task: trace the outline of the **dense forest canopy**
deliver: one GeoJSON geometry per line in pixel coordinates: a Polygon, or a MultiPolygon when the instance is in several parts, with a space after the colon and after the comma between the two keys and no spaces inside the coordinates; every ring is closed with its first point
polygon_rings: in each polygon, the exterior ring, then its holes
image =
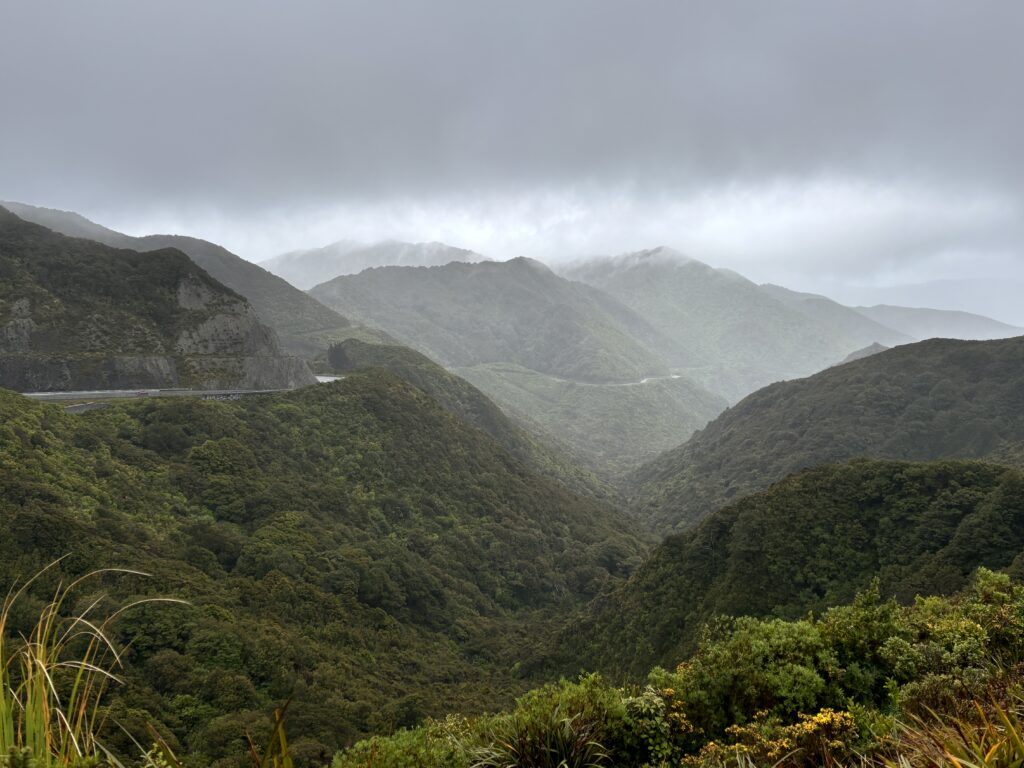
{"type": "Polygon", "coordinates": [[[625,586],[594,601],[553,643],[554,653],[570,668],[600,669],[614,677],[626,670],[639,675],[655,664],[670,664],[693,649],[705,624],[717,616],[776,616],[792,619],[846,602],[876,579],[883,596],[911,602],[916,595],[949,594],[961,589],[977,566],[1010,570],[1018,577],[1024,575],[1024,472],[1001,464],[963,461],[924,463],[860,460],[797,473],[765,490],[744,497],[709,515],[697,527],[665,538],[625,586]]]}
{"type": "MultiPolygon", "coordinates": [[[[224,402],[190,399],[146,400],[76,415],[0,391],[0,580],[8,586],[64,554],[59,573],[69,577],[98,565],[140,566],[154,577],[110,584],[114,600],[159,593],[188,599],[191,606],[155,606],[129,612],[117,626],[121,640],[131,643],[126,684],[112,693],[113,714],[138,738],[148,739],[143,724],[150,721],[183,753],[244,762],[244,731],[264,722],[270,707],[292,697],[289,718],[299,752],[315,760],[356,737],[455,709],[478,710],[498,706],[528,683],[515,672],[540,627],[635,568],[643,549],[624,516],[535,473],[500,447],[491,437],[457,419],[421,391],[380,369],[352,372],[342,381],[283,395],[224,402]]],[[[106,734],[115,744],[125,741],[117,732],[106,734]]]]}

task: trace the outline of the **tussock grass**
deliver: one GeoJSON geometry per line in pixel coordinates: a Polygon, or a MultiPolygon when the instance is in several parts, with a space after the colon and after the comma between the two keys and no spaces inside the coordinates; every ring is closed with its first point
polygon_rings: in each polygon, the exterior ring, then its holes
{"type": "Polygon", "coordinates": [[[21,755],[46,768],[70,766],[91,760],[118,763],[104,747],[99,736],[106,722],[101,702],[107,686],[121,682],[116,672],[122,667],[122,655],[111,638],[111,625],[122,613],[143,603],[183,601],[167,598],[148,598],[134,601],[104,615],[102,611],[105,595],[90,598],[80,610],[70,611],[71,603],[84,586],[108,574],[148,576],[140,571],[116,568],[96,569],[69,582],[59,581],[50,600],[44,604],[34,625],[27,634],[14,635],[11,626],[14,608],[34,583],[60,563],[58,559],[18,586],[12,586],[0,609],[0,761],[15,762],[10,756],[21,755]]]}

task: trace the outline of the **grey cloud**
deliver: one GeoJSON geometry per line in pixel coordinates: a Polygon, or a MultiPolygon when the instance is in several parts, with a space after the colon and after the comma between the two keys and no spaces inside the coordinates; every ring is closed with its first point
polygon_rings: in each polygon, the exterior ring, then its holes
{"type": "MultiPolygon", "coordinates": [[[[217,221],[239,243],[273,211],[331,211],[340,226],[363,210],[380,227],[416,220],[401,205],[462,219],[489,210],[499,227],[559,234],[566,248],[602,249],[610,227],[590,225],[593,243],[572,232],[573,218],[555,229],[542,224],[544,205],[522,204],[523,223],[510,223],[492,211],[505,201],[566,194],[598,220],[607,216],[606,197],[625,189],[632,200],[613,237],[669,229],[673,221],[651,221],[666,200],[692,201],[740,186],[756,194],[779,180],[813,186],[822,177],[880,189],[928,190],[945,199],[987,197],[1019,209],[1024,196],[1024,102],[1017,93],[1024,64],[1024,6],[1017,3],[893,2],[595,2],[588,0],[501,3],[442,0],[381,2],[258,2],[239,0],[157,2],[45,3],[16,0],[5,5],[0,22],[0,65],[5,74],[0,132],[0,196],[112,215],[115,219],[217,221]]],[[[1019,221],[979,221],[977,248],[1019,249],[1019,221]]],[[[897,222],[881,222],[864,246],[883,251],[897,222]]],[[[942,248],[944,223],[914,237],[942,248]]],[[[530,238],[498,237],[495,248],[529,246],[530,238]]],[[[957,230],[957,248],[973,239],[957,230]]],[[[262,232],[264,240],[288,239],[279,233],[262,232]]]]}

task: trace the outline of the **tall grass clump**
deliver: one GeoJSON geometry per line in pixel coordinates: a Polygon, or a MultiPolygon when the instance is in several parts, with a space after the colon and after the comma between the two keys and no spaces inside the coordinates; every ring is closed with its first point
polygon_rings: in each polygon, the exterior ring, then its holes
{"type": "Polygon", "coordinates": [[[472,768],[599,768],[612,765],[610,743],[619,741],[625,712],[620,695],[604,684],[598,675],[588,675],[573,683],[552,684],[533,691],[520,698],[514,711],[507,715],[493,718],[484,736],[484,745],[471,752],[472,768]]]}
{"type": "Polygon", "coordinates": [[[120,682],[116,672],[122,665],[121,655],[111,639],[110,626],[124,611],[145,602],[181,602],[160,597],[136,601],[105,615],[100,615],[104,595],[89,599],[80,610],[71,610],[72,598],[88,583],[110,573],[146,576],[140,572],[123,569],[97,569],[67,583],[59,582],[50,600],[43,605],[33,627],[26,633],[17,633],[12,625],[15,609],[33,583],[57,565],[55,561],[17,588],[9,591],[0,610],[0,766],[30,764],[45,768],[115,762],[98,737],[105,721],[100,701],[109,684],[120,682]]]}
{"type": "Polygon", "coordinates": [[[915,716],[901,730],[896,747],[896,757],[883,760],[885,768],[916,768],[920,766],[948,765],[957,768],[1021,768],[1024,764],[1024,702],[1019,691],[1014,691],[1000,702],[993,694],[988,702],[973,701],[969,710],[964,715],[951,715],[929,712],[927,716],[915,716]]]}

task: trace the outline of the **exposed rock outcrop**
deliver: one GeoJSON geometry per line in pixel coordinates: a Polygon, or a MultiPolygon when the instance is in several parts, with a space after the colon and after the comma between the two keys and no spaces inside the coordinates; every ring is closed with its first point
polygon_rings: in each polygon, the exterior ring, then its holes
{"type": "Polygon", "coordinates": [[[189,387],[200,389],[283,389],[313,384],[316,380],[305,361],[282,354],[276,334],[262,323],[247,300],[216,281],[179,251],[168,249],[146,253],[111,248],[92,241],[66,237],[21,220],[0,207],[0,386],[23,391],[189,387]]]}

